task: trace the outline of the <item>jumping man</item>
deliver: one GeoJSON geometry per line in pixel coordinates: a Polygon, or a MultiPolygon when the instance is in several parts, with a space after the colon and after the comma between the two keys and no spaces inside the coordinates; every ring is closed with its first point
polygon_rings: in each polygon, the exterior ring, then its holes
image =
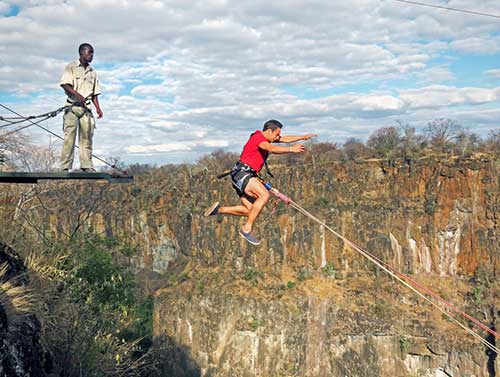
{"type": "Polygon", "coordinates": [[[264,165],[269,154],[301,153],[305,150],[303,144],[297,144],[289,146],[279,146],[272,143],[292,143],[297,141],[310,139],[317,134],[308,134],[301,136],[280,136],[282,125],[278,120],[270,120],[265,123],[262,131],[258,130],[253,133],[245,145],[238,161],[233,168],[231,172],[231,181],[240,199],[242,204],[233,206],[220,206],[218,201],[205,211],[204,216],[211,216],[219,214],[224,214],[247,217],[247,221],[240,230],[239,234],[249,242],[255,245],[259,245],[261,241],[252,234],[253,225],[257,217],[268,201],[270,196],[269,192],[257,175],[264,165]]]}

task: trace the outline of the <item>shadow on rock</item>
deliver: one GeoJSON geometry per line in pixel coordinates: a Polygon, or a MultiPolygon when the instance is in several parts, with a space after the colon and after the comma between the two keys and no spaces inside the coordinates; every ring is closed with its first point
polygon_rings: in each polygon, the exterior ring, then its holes
{"type": "Polygon", "coordinates": [[[171,338],[164,335],[156,338],[150,353],[151,360],[149,377],[155,377],[160,376],[179,377],[201,377],[201,369],[191,357],[189,349],[184,346],[180,346],[171,338]]]}
{"type": "Polygon", "coordinates": [[[26,294],[18,287],[23,287],[29,282],[25,274],[26,268],[15,251],[0,242],[0,376],[19,377],[42,377],[46,375],[48,361],[40,342],[40,324],[38,320],[33,314],[23,313],[20,306],[27,298],[21,297],[26,294]]]}

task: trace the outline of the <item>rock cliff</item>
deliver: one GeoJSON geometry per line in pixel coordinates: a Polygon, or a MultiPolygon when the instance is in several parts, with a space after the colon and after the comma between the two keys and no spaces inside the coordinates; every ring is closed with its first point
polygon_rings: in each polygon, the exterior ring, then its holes
{"type": "MultiPolygon", "coordinates": [[[[500,369],[496,358],[482,345],[384,274],[331,234],[281,203],[271,203],[259,219],[256,231],[265,241],[257,248],[238,237],[239,219],[230,217],[202,218],[202,211],[216,199],[226,204],[238,202],[229,182],[215,180],[216,172],[199,165],[166,167],[138,177],[134,186],[112,187],[95,184],[51,184],[39,189],[45,205],[25,208],[32,220],[47,219],[43,233],[68,236],[78,228],[86,227],[126,243],[130,248],[129,264],[143,277],[144,287],[156,291],[155,316],[155,334],[170,336],[189,350],[196,365],[185,365],[186,375],[231,376],[496,376],[500,369]]],[[[402,162],[391,165],[378,161],[318,164],[300,161],[294,166],[275,166],[274,185],[348,238],[399,270],[410,274],[489,325],[497,328],[499,287],[497,274],[500,265],[500,161],[496,157],[483,155],[470,158],[427,158],[411,163],[402,162]]]]}
{"type": "Polygon", "coordinates": [[[0,279],[0,376],[11,377],[44,377],[49,366],[49,362],[41,345],[40,336],[40,324],[34,315],[21,312],[19,306],[26,305],[22,296],[26,294],[17,290],[16,287],[22,287],[28,283],[27,278],[24,274],[25,268],[14,250],[0,243],[0,266],[2,273],[0,279]]]}

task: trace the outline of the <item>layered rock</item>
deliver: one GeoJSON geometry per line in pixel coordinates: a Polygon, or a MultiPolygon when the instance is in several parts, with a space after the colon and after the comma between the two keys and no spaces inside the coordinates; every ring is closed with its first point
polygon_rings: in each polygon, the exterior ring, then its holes
{"type": "MultiPolygon", "coordinates": [[[[375,312],[358,313],[347,313],[337,300],[310,295],[298,295],[264,300],[253,297],[223,293],[194,296],[190,301],[171,292],[162,292],[155,319],[157,334],[168,333],[178,342],[189,349],[203,376],[243,376],[247,377],[266,376],[312,376],[316,377],[337,376],[392,376],[396,377],[419,376],[495,376],[494,371],[482,347],[478,347],[467,341],[447,341],[439,338],[445,335],[441,328],[426,336],[405,335],[411,330],[389,324],[374,318],[375,312]]],[[[427,321],[422,319],[421,327],[427,321]]],[[[394,319],[401,321],[405,318],[394,319]]]]}
{"type": "MultiPolygon", "coordinates": [[[[155,280],[153,288],[169,287],[159,291],[155,317],[155,334],[168,336],[191,350],[193,359],[205,376],[280,376],[404,376],[494,376],[499,370],[496,360],[485,352],[485,347],[445,320],[424,302],[414,300],[412,294],[391,288],[395,283],[383,280],[379,285],[380,272],[368,261],[324,229],[284,205],[271,203],[259,219],[256,231],[265,241],[256,249],[237,236],[240,223],[235,217],[203,218],[202,211],[216,200],[228,205],[238,201],[229,183],[216,181],[214,172],[199,166],[185,166],[157,171],[137,178],[135,186],[106,188],[90,184],[76,186],[77,198],[74,185],[51,185],[43,199],[53,204],[28,210],[31,216],[49,220],[44,231],[59,236],[86,227],[124,242],[132,250],[129,262],[137,271],[147,271],[147,280],[155,280]],[[231,283],[254,281],[244,278],[249,269],[261,277],[255,286],[236,289],[231,283]],[[336,278],[325,276],[324,269],[333,270],[336,278]],[[57,201],[50,191],[57,192],[57,201]]],[[[477,156],[467,159],[429,158],[390,166],[378,161],[283,166],[272,169],[280,176],[272,182],[276,187],[348,238],[399,270],[411,274],[491,326],[495,325],[499,314],[497,272],[500,265],[500,161],[492,156],[477,156]]]]}

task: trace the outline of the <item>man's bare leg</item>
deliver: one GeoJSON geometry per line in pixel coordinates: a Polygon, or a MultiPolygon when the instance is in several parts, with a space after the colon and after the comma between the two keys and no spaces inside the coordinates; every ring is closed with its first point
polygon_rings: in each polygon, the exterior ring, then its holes
{"type": "Polygon", "coordinates": [[[253,223],[268,201],[270,197],[269,191],[265,187],[258,178],[251,178],[248,183],[245,189],[245,194],[256,198],[249,211],[248,216],[247,222],[242,226],[242,231],[246,233],[250,233],[253,227],[253,223]]]}
{"type": "Polygon", "coordinates": [[[248,216],[249,212],[253,205],[251,201],[244,196],[243,195],[240,199],[242,203],[241,205],[219,207],[217,211],[218,214],[225,214],[237,216],[248,216]]]}

